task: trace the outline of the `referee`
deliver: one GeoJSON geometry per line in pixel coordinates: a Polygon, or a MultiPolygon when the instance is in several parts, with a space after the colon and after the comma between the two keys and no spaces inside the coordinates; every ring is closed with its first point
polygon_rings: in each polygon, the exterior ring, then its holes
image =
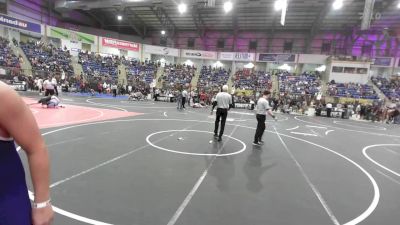
{"type": "Polygon", "coordinates": [[[262,138],[265,128],[266,115],[267,113],[272,117],[275,119],[275,117],[272,112],[268,100],[267,100],[271,93],[267,90],[263,92],[263,96],[258,99],[256,113],[257,111],[256,118],[258,123],[254,139],[253,145],[258,146],[262,145],[263,143],[262,138]]]}
{"type": "Polygon", "coordinates": [[[226,92],[228,92],[228,87],[229,86],[225,85],[222,88],[222,92],[219,92],[216,96],[217,108],[215,124],[214,137],[218,137],[218,142],[222,141],[222,137],[224,132],[225,124],[228,113],[228,110],[231,108],[232,104],[232,96],[226,92]],[[221,126],[220,131],[218,136],[218,131],[220,120],[221,122],[221,126]]]}

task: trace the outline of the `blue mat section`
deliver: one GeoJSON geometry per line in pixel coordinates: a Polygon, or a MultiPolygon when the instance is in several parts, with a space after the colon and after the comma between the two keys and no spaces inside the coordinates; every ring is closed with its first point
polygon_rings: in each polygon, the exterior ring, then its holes
{"type": "Polygon", "coordinates": [[[128,96],[126,95],[118,95],[115,97],[112,96],[112,94],[101,94],[95,93],[97,94],[93,95],[89,93],[68,93],[67,95],[71,96],[84,97],[95,97],[99,98],[116,99],[128,99],[128,96]]]}

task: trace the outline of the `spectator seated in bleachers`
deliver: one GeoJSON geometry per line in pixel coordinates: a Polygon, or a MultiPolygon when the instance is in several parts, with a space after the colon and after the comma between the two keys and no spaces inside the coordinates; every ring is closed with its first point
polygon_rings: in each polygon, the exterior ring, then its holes
{"type": "Polygon", "coordinates": [[[136,80],[137,82],[141,81],[147,84],[148,84],[152,83],[157,71],[157,66],[153,62],[149,62],[147,61],[142,63],[137,60],[127,60],[126,61],[124,57],[122,59],[122,63],[126,66],[126,70],[128,78],[128,80],[136,80]]]}
{"type": "Polygon", "coordinates": [[[8,40],[0,37],[0,66],[5,67],[11,67],[20,68],[20,57],[17,57],[12,51],[9,45],[10,43],[8,40]]]}
{"type": "Polygon", "coordinates": [[[73,68],[71,64],[71,56],[69,51],[61,49],[62,48],[57,48],[50,44],[48,45],[41,43],[27,42],[29,43],[20,43],[22,49],[27,57],[31,63],[34,70],[39,71],[51,72],[61,74],[63,70],[67,76],[72,76],[74,73],[73,68]]]}
{"type": "Polygon", "coordinates": [[[197,86],[200,88],[207,88],[220,87],[226,84],[230,76],[230,68],[228,71],[222,68],[211,68],[211,66],[203,66],[201,70],[199,80],[197,86]]]}
{"type": "Polygon", "coordinates": [[[195,74],[196,68],[193,66],[189,66],[184,64],[182,65],[166,65],[164,69],[164,73],[162,78],[167,85],[167,86],[171,87],[177,84],[184,85],[190,84],[195,74]]]}
{"type": "Polygon", "coordinates": [[[321,89],[321,83],[317,75],[315,74],[307,73],[303,73],[303,74],[298,76],[292,75],[287,72],[283,72],[285,73],[279,74],[279,89],[281,93],[289,94],[290,95],[300,95],[309,94],[314,95],[320,91],[321,89]]]}
{"type": "Polygon", "coordinates": [[[400,79],[396,78],[389,79],[381,77],[371,77],[372,81],[385,95],[388,98],[393,102],[400,102],[400,79]]]}
{"type": "Polygon", "coordinates": [[[354,83],[340,83],[330,82],[328,86],[327,95],[337,97],[343,97],[367,99],[378,99],[378,96],[375,91],[374,91],[372,86],[365,84],[366,85],[354,83]]]}
{"type": "Polygon", "coordinates": [[[114,79],[116,79],[118,75],[117,72],[117,68],[120,62],[119,57],[117,56],[100,56],[102,55],[86,52],[80,52],[79,55],[79,63],[82,64],[83,72],[90,77],[110,77],[114,79]]]}
{"type": "Polygon", "coordinates": [[[243,69],[245,70],[240,70],[236,72],[234,77],[233,78],[234,82],[234,86],[236,89],[249,90],[260,90],[271,89],[272,85],[272,82],[271,77],[268,73],[261,71],[257,71],[253,72],[249,69],[243,69]]]}

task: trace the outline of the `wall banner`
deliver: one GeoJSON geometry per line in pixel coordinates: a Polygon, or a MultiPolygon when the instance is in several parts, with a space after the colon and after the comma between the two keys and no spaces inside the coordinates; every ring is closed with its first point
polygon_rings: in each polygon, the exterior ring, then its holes
{"type": "Polygon", "coordinates": [[[170,56],[179,57],[179,49],[173,48],[164,47],[160,46],[148,45],[144,44],[146,45],[143,45],[143,49],[145,53],[159,55],[170,56]]]}
{"type": "Polygon", "coordinates": [[[219,60],[232,61],[254,61],[255,59],[255,53],[236,52],[235,52],[221,52],[218,54],[218,58],[219,60]]]}
{"type": "Polygon", "coordinates": [[[388,57],[378,57],[374,59],[373,60],[373,64],[371,65],[375,66],[390,67],[392,65],[391,61],[392,63],[392,58],[388,57]]]}
{"type": "Polygon", "coordinates": [[[65,39],[73,41],[78,41],[84,43],[90,44],[94,44],[95,42],[95,36],[93,35],[88,34],[74,31],[56,27],[52,27],[48,26],[49,28],[49,36],[54,38],[65,39]]]}
{"type": "Polygon", "coordinates": [[[181,57],[186,58],[192,58],[203,59],[207,59],[216,60],[217,58],[217,52],[206,51],[194,50],[181,50],[181,57]]]}
{"type": "Polygon", "coordinates": [[[109,38],[102,37],[102,46],[128,50],[138,52],[140,47],[140,44],[132,42],[125,41],[109,38]]]}
{"type": "Polygon", "coordinates": [[[10,27],[24,30],[34,32],[41,33],[41,26],[42,25],[30,22],[29,22],[11,17],[6,15],[0,14],[0,25],[2,25],[10,27]]]}
{"type": "Polygon", "coordinates": [[[258,61],[263,62],[295,62],[296,56],[295,54],[275,54],[262,53],[258,54],[258,61]]]}

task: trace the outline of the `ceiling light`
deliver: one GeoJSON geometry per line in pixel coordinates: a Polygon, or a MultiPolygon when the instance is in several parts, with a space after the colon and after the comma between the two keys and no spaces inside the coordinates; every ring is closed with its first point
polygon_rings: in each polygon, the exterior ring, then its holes
{"type": "Polygon", "coordinates": [[[233,7],[233,5],[231,1],[226,1],[224,4],[224,9],[225,13],[227,13],[231,11],[233,7]]]}
{"type": "Polygon", "coordinates": [[[324,65],[322,65],[318,67],[315,69],[315,71],[322,72],[326,71],[326,66],[324,65]]]}
{"type": "Polygon", "coordinates": [[[164,31],[163,29],[161,32],[162,35],[165,35],[166,33],[165,29],[164,31]]]}
{"type": "Polygon", "coordinates": [[[223,64],[219,61],[217,61],[217,62],[213,64],[214,69],[215,68],[219,68],[223,67],[223,64]]]}
{"type": "Polygon", "coordinates": [[[284,64],[280,66],[279,65],[278,69],[286,71],[290,71],[291,69],[291,68],[288,64],[284,64]]]}
{"type": "Polygon", "coordinates": [[[343,6],[343,0],[335,0],[333,4],[334,5],[332,5],[334,10],[338,10],[342,8],[343,6]]]}
{"type": "Polygon", "coordinates": [[[120,21],[121,21],[123,17],[121,16],[123,15],[117,15],[117,19],[120,21]]]}
{"type": "Polygon", "coordinates": [[[276,0],[274,4],[274,7],[276,11],[282,10],[287,4],[287,0],[276,0]]]}
{"type": "Polygon", "coordinates": [[[255,65],[254,64],[250,62],[250,63],[244,65],[244,68],[249,69],[255,68],[254,67],[255,65]]]}
{"type": "Polygon", "coordinates": [[[188,66],[193,66],[194,63],[190,60],[187,60],[183,63],[188,66]]]}
{"type": "Polygon", "coordinates": [[[397,8],[399,8],[400,10],[400,1],[397,6],[397,8]]]}
{"type": "Polygon", "coordinates": [[[184,3],[180,3],[178,6],[178,11],[182,14],[186,12],[187,10],[187,5],[184,3]]]}

